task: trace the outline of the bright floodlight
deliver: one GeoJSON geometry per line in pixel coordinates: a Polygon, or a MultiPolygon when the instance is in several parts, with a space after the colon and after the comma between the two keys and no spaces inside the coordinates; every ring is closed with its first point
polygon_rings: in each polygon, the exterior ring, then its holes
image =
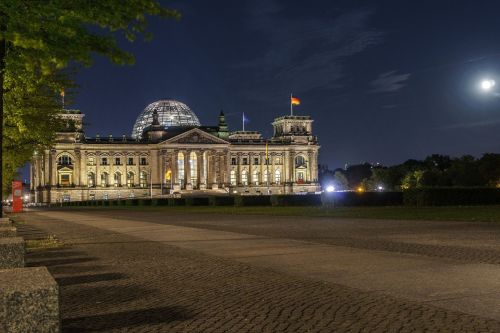
{"type": "Polygon", "coordinates": [[[482,90],[487,91],[491,90],[495,85],[495,81],[490,79],[486,79],[488,80],[484,80],[481,82],[481,86],[482,90]]]}
{"type": "Polygon", "coordinates": [[[329,192],[333,192],[335,190],[334,186],[330,185],[328,187],[327,185],[326,191],[329,192]]]}

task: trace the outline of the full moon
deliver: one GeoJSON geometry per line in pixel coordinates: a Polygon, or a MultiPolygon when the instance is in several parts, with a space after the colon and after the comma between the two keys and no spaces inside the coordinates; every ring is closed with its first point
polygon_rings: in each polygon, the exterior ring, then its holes
{"type": "Polygon", "coordinates": [[[488,91],[492,89],[495,85],[495,81],[490,79],[488,80],[483,80],[481,83],[481,88],[486,91],[488,91]]]}

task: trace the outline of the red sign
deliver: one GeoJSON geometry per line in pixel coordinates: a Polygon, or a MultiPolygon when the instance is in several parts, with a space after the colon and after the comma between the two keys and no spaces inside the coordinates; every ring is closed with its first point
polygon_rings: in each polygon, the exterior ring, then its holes
{"type": "Polygon", "coordinates": [[[22,212],[23,204],[23,191],[22,182],[20,181],[13,181],[12,184],[12,197],[13,195],[12,204],[12,211],[13,213],[17,213],[22,212]]]}

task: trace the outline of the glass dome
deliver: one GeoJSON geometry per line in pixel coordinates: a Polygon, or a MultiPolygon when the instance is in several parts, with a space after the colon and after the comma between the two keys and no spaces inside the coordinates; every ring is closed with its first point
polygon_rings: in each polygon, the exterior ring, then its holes
{"type": "Polygon", "coordinates": [[[132,132],[132,138],[141,138],[144,128],[152,124],[153,120],[153,111],[157,110],[159,123],[165,127],[166,129],[173,126],[200,126],[199,120],[194,112],[185,104],[176,100],[166,99],[154,102],[148,105],[139,115],[134,125],[132,132]]]}

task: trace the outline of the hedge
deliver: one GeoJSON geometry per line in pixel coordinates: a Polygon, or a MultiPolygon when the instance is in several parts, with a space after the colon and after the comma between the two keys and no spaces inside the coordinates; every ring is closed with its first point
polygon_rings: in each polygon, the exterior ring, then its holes
{"type": "Polygon", "coordinates": [[[186,202],[185,198],[168,198],[168,206],[183,206],[187,203],[186,202]]]}
{"type": "Polygon", "coordinates": [[[185,204],[188,206],[208,206],[209,204],[209,198],[207,197],[186,197],[185,200],[185,204]]]}
{"type": "Polygon", "coordinates": [[[304,195],[295,195],[292,194],[288,195],[271,195],[270,200],[272,206],[318,206],[322,204],[321,196],[312,194],[304,195]]]}
{"type": "Polygon", "coordinates": [[[404,205],[421,206],[431,206],[474,205],[489,205],[500,204],[500,188],[454,188],[450,187],[446,188],[439,188],[423,188],[404,190],[404,205]]]}
{"type": "Polygon", "coordinates": [[[235,206],[269,206],[271,205],[270,196],[264,195],[241,195],[239,196],[235,196],[234,198],[234,202],[235,206]]]}
{"type": "Polygon", "coordinates": [[[332,192],[330,193],[326,192],[321,195],[321,198],[323,205],[332,206],[384,206],[403,205],[403,192],[332,192]]]}
{"type": "Polygon", "coordinates": [[[154,198],[153,200],[152,198],[151,204],[155,206],[159,206],[168,205],[168,199],[166,198],[154,198]]]}
{"type": "Polygon", "coordinates": [[[209,204],[212,206],[233,206],[235,203],[235,197],[233,196],[213,196],[209,197],[209,204]]]}

